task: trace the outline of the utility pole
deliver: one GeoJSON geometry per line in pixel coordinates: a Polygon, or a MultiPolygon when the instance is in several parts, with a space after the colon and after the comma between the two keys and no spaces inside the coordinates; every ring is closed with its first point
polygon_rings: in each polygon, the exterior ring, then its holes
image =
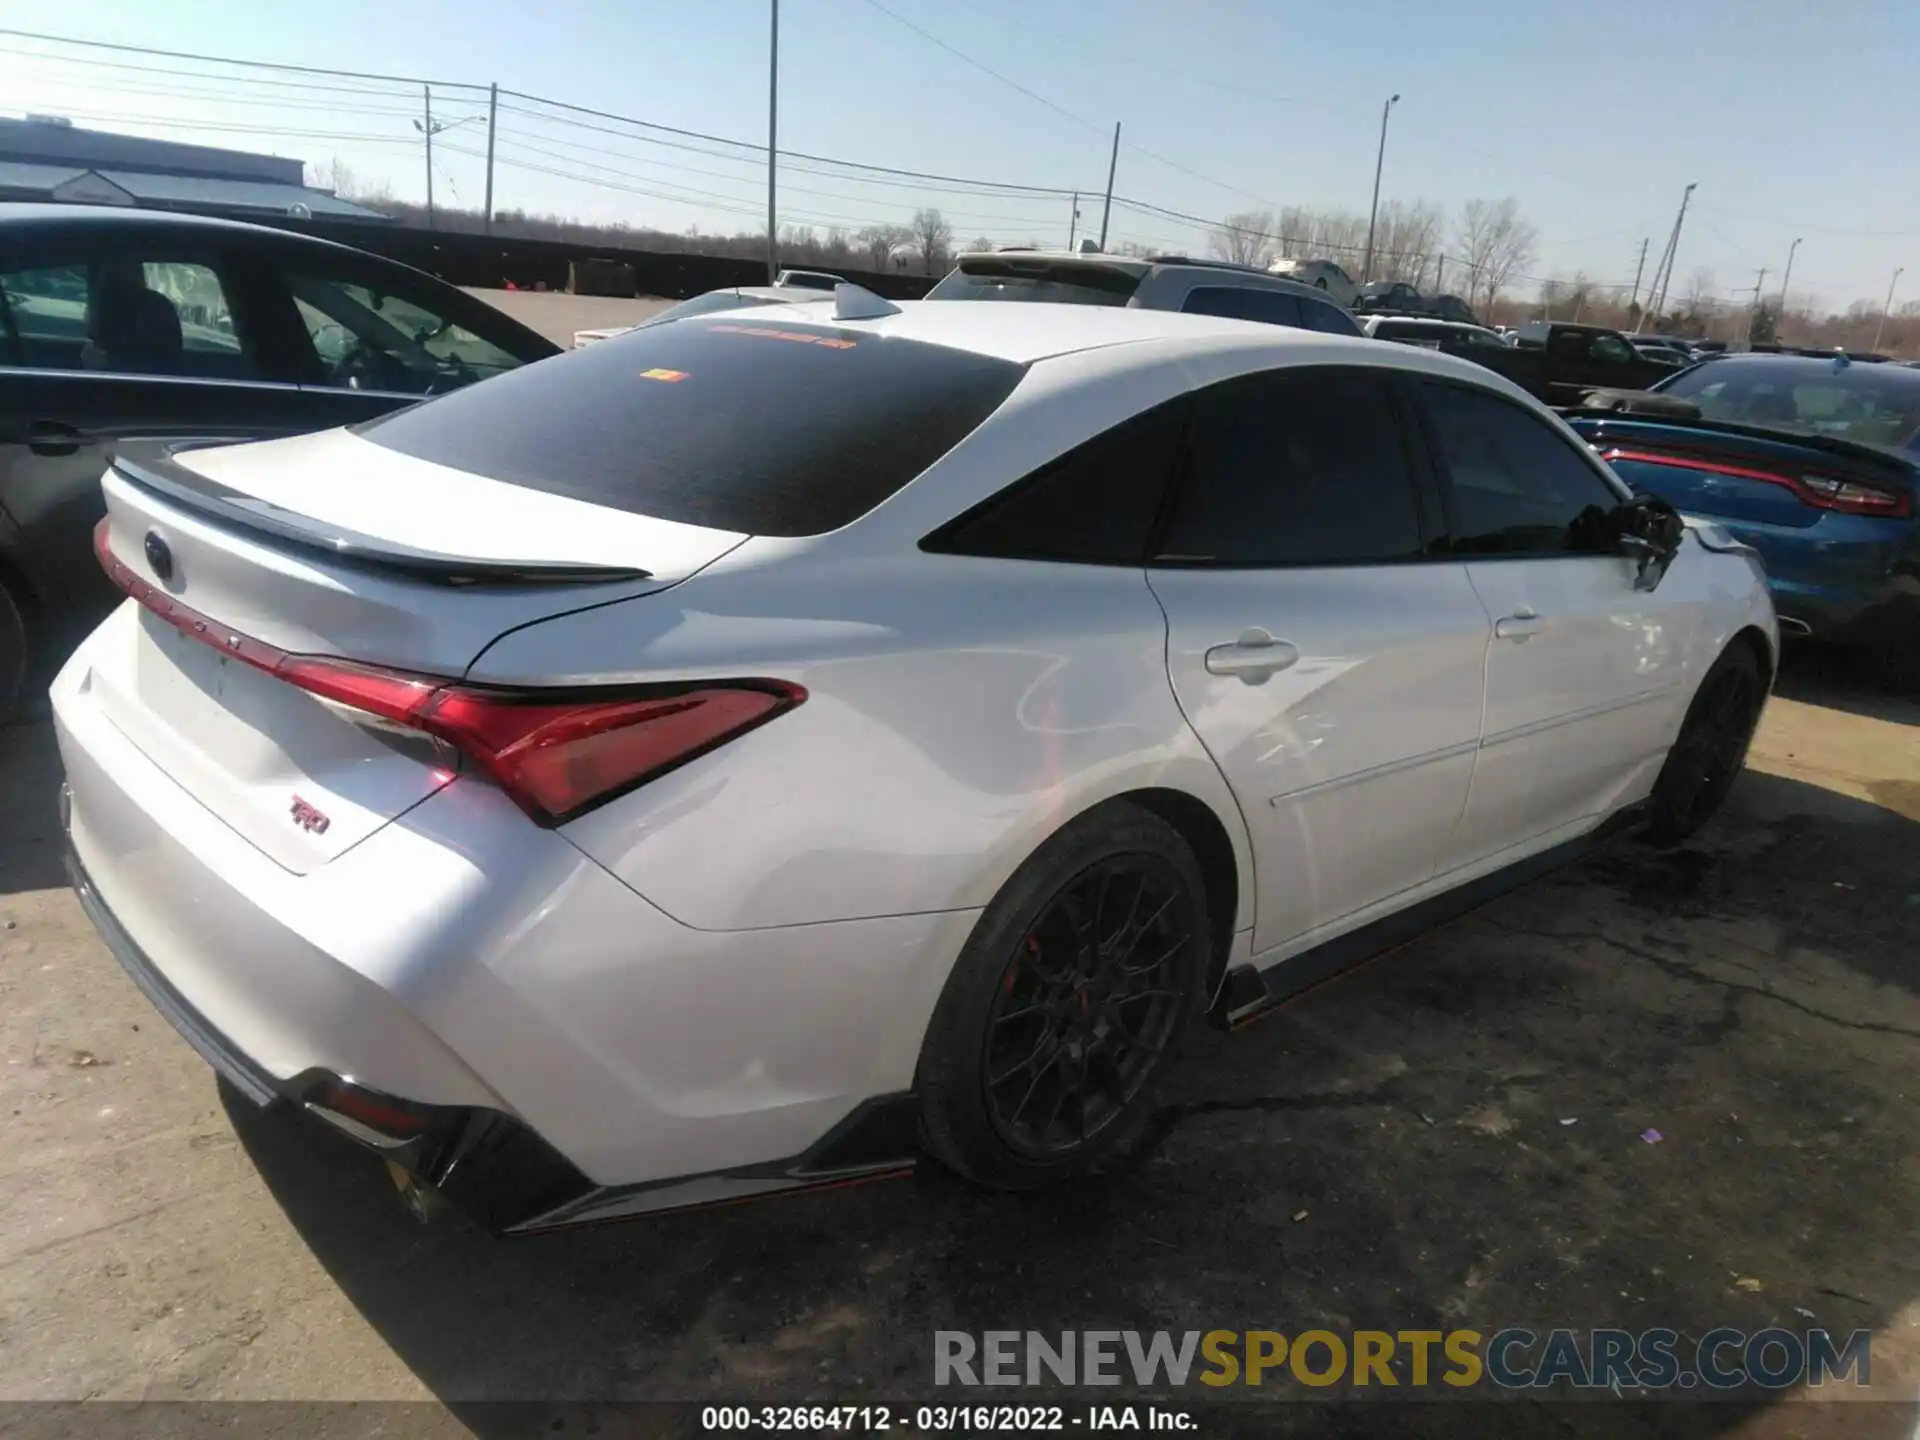
{"type": "Polygon", "coordinates": [[[1368,235],[1363,263],[1362,284],[1371,281],[1380,186],[1384,159],[1384,148],[1389,118],[1392,107],[1400,98],[1399,94],[1394,94],[1384,103],[1372,196],[1368,235]]]}
{"type": "Polygon", "coordinates": [[[1686,186],[1670,239],[1665,259],[1665,274],[1660,283],[1658,299],[1654,307],[1656,313],[1663,311],[1677,258],[1677,247],[1691,195],[1697,187],[1697,181],[1686,186]]]}
{"type": "Polygon", "coordinates": [[[1099,242],[1099,249],[1103,254],[1106,249],[1115,175],[1117,168],[1117,156],[1122,124],[1116,120],[1110,162],[1110,166],[1105,198],[1099,242]]]}
{"type": "Polygon", "coordinates": [[[1072,207],[1068,247],[1069,253],[1073,250],[1077,233],[1077,222],[1080,217],[1080,198],[1079,191],[1074,191],[1072,199],[1072,207]]]}
{"type": "Polygon", "coordinates": [[[1629,309],[1633,310],[1637,305],[1640,285],[1644,269],[1644,264],[1650,243],[1650,237],[1643,237],[1639,260],[1636,267],[1636,275],[1630,295],[1629,309]]]}
{"type": "Polygon", "coordinates": [[[1753,333],[1760,304],[1761,289],[1768,271],[1763,267],[1759,272],[1754,289],[1754,296],[1750,309],[1745,341],[1747,348],[1751,349],[1753,333]]]}
{"type": "Polygon", "coordinates": [[[1445,254],[1440,254],[1437,260],[1434,294],[1444,294],[1444,277],[1446,261],[1445,254]]]}
{"type": "Polygon", "coordinates": [[[426,199],[427,225],[430,230],[435,228],[433,181],[432,141],[435,130],[432,114],[430,85],[423,83],[423,88],[425,123],[421,128],[424,136],[426,165],[426,199]]]}
{"type": "Polygon", "coordinates": [[[1875,353],[1879,351],[1897,282],[1905,267],[1899,267],[1894,271],[1875,337],[1872,349],[1875,353]]]}
{"type": "Polygon", "coordinates": [[[1787,301],[1788,286],[1797,248],[1802,242],[1803,237],[1798,237],[1791,243],[1780,294],[1778,330],[1784,335],[1784,320],[1787,301]]]}
{"type": "Polygon", "coordinates": [[[775,282],[778,271],[776,193],[777,113],[778,10],[779,0],[770,0],[770,29],[768,157],[767,248],[769,286],[775,282]]]}
{"type": "Polygon", "coordinates": [[[483,223],[485,233],[490,234],[493,216],[494,159],[497,117],[498,87],[497,82],[490,85],[486,165],[484,212],[483,223]]]}

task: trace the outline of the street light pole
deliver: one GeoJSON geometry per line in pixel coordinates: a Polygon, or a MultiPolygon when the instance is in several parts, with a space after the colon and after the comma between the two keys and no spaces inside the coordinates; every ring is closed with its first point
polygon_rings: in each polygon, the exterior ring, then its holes
{"type": "Polygon", "coordinates": [[[1384,148],[1391,108],[1401,98],[1399,94],[1394,94],[1384,103],[1372,196],[1368,235],[1363,263],[1362,284],[1371,281],[1380,186],[1384,159],[1384,148]]]}
{"type": "Polygon", "coordinates": [[[1892,277],[1873,345],[1873,352],[1879,351],[1897,282],[1905,267],[1895,269],[1892,277]]]}
{"type": "Polygon", "coordinates": [[[767,236],[768,284],[775,283],[778,271],[776,196],[777,108],[778,15],[778,0],[770,0],[770,19],[769,106],[767,236]]]}

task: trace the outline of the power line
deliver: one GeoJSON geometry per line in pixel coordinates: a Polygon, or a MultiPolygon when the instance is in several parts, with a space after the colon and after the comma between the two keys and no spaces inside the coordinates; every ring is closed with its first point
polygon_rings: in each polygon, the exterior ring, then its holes
{"type": "Polygon", "coordinates": [[[149,47],[65,37],[0,26],[0,34],[48,43],[206,63],[251,67],[293,73],[353,78],[414,86],[428,84],[446,88],[485,89],[468,82],[433,80],[415,76],[400,76],[255,60],[245,60],[149,47]]]}
{"type": "MultiPolygon", "coordinates": [[[[0,52],[62,66],[90,71],[100,69],[264,87],[387,98],[402,98],[416,94],[416,90],[377,89],[370,86],[343,86],[262,76],[247,76],[183,69],[176,66],[155,66],[87,57],[67,56],[0,45],[0,52]]],[[[224,61],[220,63],[243,67],[256,62],[224,61]]]]}
{"type": "MultiPolygon", "coordinates": [[[[1001,190],[1065,198],[1077,192],[1071,187],[1040,187],[1007,182],[983,181],[895,167],[887,167],[782,149],[779,154],[783,164],[801,160],[875,173],[985,187],[1001,190]]],[[[655,131],[754,151],[763,158],[765,145],[704,134],[503,88],[499,93],[554,108],[655,131]]],[[[548,118],[590,129],[602,128],[556,116],[548,118]]],[[[607,129],[606,133],[633,139],[643,138],[607,129]]],[[[502,109],[521,109],[502,105],[502,109]]]]}
{"type": "Polygon", "coordinates": [[[880,0],[865,0],[869,5],[947,53],[1054,112],[1102,134],[1108,133],[1106,125],[1079,115],[1063,107],[960,50],[884,5],[880,0]]]}

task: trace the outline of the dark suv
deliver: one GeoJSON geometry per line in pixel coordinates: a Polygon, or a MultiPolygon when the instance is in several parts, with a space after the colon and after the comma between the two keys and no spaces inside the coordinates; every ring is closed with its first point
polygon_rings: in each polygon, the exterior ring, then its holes
{"type": "Polygon", "coordinates": [[[33,657],[50,660],[119,597],[93,562],[90,533],[104,511],[100,482],[110,446],[132,438],[249,439],[323,429],[368,418],[559,352],[558,347],[485,303],[422,272],[330,242],[238,222],[100,206],[0,204],[0,713],[18,693],[33,657]]]}
{"type": "Polygon", "coordinates": [[[1173,256],[1136,258],[1088,252],[1001,251],[962,254],[954,267],[927,295],[928,300],[1026,301],[1106,305],[1207,314],[1351,336],[1362,334],[1356,320],[1321,290],[1245,266],[1173,256]]]}

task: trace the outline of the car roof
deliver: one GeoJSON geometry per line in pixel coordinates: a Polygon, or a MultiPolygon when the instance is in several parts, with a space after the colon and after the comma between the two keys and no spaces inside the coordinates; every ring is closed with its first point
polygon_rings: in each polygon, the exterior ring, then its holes
{"type": "Polygon", "coordinates": [[[0,202],[0,228],[18,243],[29,232],[111,231],[130,228],[165,229],[252,237],[260,242],[347,252],[396,266],[404,263],[318,236],[226,218],[135,207],[82,203],[0,202]]]}
{"type": "MultiPolygon", "coordinates": [[[[783,329],[800,325],[846,333],[872,333],[959,349],[1024,365],[1112,347],[1138,346],[1141,364],[1160,364],[1184,350],[1250,349],[1264,352],[1281,362],[1350,363],[1421,369],[1520,392],[1481,366],[1413,347],[1391,346],[1360,335],[1338,335],[1253,321],[1144,308],[1032,302],[902,301],[889,314],[873,319],[835,320],[835,301],[824,298],[785,308],[777,322],[783,329]]],[[[739,323],[717,316],[701,317],[682,323],[739,323]]]]}

